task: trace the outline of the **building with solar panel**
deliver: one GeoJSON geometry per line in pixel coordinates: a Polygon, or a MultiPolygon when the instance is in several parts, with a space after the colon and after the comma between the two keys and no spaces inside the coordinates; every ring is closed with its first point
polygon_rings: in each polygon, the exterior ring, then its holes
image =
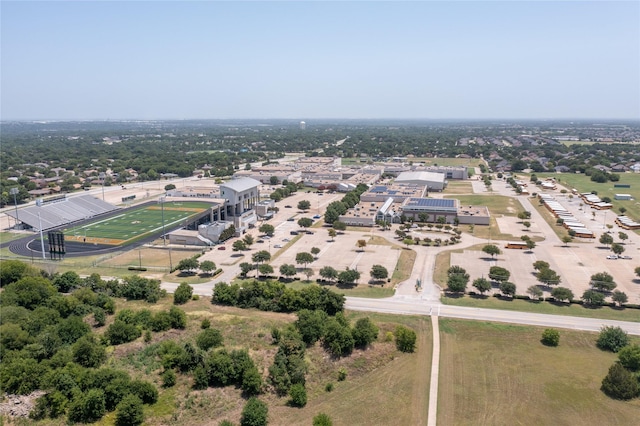
{"type": "Polygon", "coordinates": [[[408,198],[403,204],[401,208],[401,212],[407,220],[419,221],[420,213],[429,214],[427,222],[437,222],[439,218],[444,217],[445,219],[445,223],[454,223],[457,216],[459,201],[454,199],[426,198],[408,198]]]}

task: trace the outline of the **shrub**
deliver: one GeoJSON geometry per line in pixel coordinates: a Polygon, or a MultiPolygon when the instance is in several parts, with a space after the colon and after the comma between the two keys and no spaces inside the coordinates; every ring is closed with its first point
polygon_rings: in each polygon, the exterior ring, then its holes
{"type": "Polygon", "coordinates": [[[268,409],[267,405],[263,402],[254,397],[253,397],[248,400],[243,409],[241,416],[240,425],[243,426],[267,426],[268,409]]]}
{"type": "Polygon", "coordinates": [[[158,399],[158,391],[155,386],[151,383],[147,381],[137,380],[133,380],[129,385],[131,393],[139,397],[143,404],[154,404],[158,399]]]}
{"type": "Polygon", "coordinates": [[[307,395],[306,390],[304,385],[300,383],[292,385],[289,391],[289,395],[291,399],[290,404],[297,407],[304,407],[307,402],[307,395]]]}
{"type": "Polygon", "coordinates": [[[620,363],[626,368],[632,371],[640,371],[640,345],[635,344],[633,345],[626,346],[619,351],[618,356],[620,363]]]}
{"type": "Polygon", "coordinates": [[[338,371],[338,381],[343,381],[345,380],[347,376],[347,372],[345,368],[340,368],[338,371]]]}
{"type": "Polygon", "coordinates": [[[141,333],[140,329],[134,325],[126,323],[120,320],[117,320],[109,326],[105,334],[105,336],[109,341],[112,345],[117,345],[125,343],[130,342],[140,337],[141,333]]]}
{"type": "Polygon", "coordinates": [[[610,397],[617,399],[626,400],[634,398],[640,394],[640,386],[638,380],[633,373],[627,370],[619,363],[614,363],[610,368],[608,374],[602,381],[601,390],[610,397]]]}
{"type": "Polygon", "coordinates": [[[619,327],[608,326],[604,326],[601,331],[597,340],[597,347],[603,350],[607,350],[613,352],[617,352],[621,349],[629,344],[628,334],[623,330],[619,327]]]}
{"type": "Polygon", "coordinates": [[[314,416],[312,425],[315,426],[332,426],[333,424],[331,419],[327,414],[323,413],[320,413],[315,416],[314,416]]]}
{"type": "Polygon", "coordinates": [[[221,334],[219,330],[215,329],[207,328],[198,335],[196,339],[196,343],[199,348],[205,351],[213,347],[217,347],[223,345],[223,339],[221,334]]]}
{"type": "Polygon", "coordinates": [[[95,389],[89,389],[85,394],[79,394],[74,398],[69,407],[68,417],[70,422],[75,423],[75,422],[88,423],[94,422],[100,419],[104,414],[106,410],[105,403],[105,395],[103,390],[93,388],[95,389]]]}
{"type": "Polygon", "coordinates": [[[143,405],[142,401],[135,395],[131,394],[126,396],[121,400],[116,409],[116,413],[115,426],[133,426],[142,424],[144,420],[143,405]]]}
{"type": "Polygon", "coordinates": [[[188,284],[183,281],[176,289],[174,293],[174,299],[173,303],[177,305],[183,304],[190,300],[193,294],[193,288],[188,284]]]}
{"type": "Polygon", "coordinates": [[[397,349],[403,352],[414,352],[416,345],[416,339],[417,337],[415,331],[403,326],[398,326],[395,331],[396,345],[397,349]]]}
{"type": "Polygon", "coordinates": [[[210,328],[211,324],[210,320],[207,318],[203,320],[202,319],[201,325],[201,329],[206,329],[210,328]]]}
{"type": "Polygon", "coordinates": [[[328,392],[332,392],[334,388],[334,384],[331,382],[330,382],[325,385],[325,391],[328,392]]]}
{"type": "Polygon", "coordinates": [[[163,382],[163,387],[167,388],[172,387],[176,384],[176,376],[175,372],[171,369],[170,369],[163,372],[161,377],[163,382]]]}
{"type": "Polygon", "coordinates": [[[547,329],[542,333],[542,337],[541,341],[544,345],[549,346],[558,346],[560,338],[560,335],[558,331],[554,329],[547,329]]]}
{"type": "Polygon", "coordinates": [[[206,370],[203,366],[199,366],[194,369],[193,374],[193,389],[200,390],[208,388],[208,375],[206,370]]]}
{"type": "Polygon", "coordinates": [[[371,322],[369,318],[367,317],[358,319],[352,331],[352,334],[354,341],[356,347],[366,347],[377,339],[377,337],[379,330],[377,326],[371,322]]]}

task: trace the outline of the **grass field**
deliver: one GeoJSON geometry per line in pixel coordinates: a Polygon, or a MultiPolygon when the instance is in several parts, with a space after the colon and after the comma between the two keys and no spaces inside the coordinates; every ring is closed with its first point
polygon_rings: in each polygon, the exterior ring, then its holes
{"type": "Polygon", "coordinates": [[[595,347],[596,334],[560,330],[560,345],[555,348],[543,346],[540,342],[542,328],[457,320],[440,319],[441,339],[441,358],[438,403],[438,424],[447,425],[627,425],[636,424],[640,416],[640,398],[627,402],[610,399],[599,390],[601,382],[617,356],[613,353],[601,351],[595,347]]]}
{"type": "MultiPolygon", "coordinates": [[[[525,210],[520,201],[516,198],[493,194],[481,195],[456,195],[454,196],[445,194],[445,198],[454,198],[459,200],[461,205],[480,205],[487,206],[490,212],[491,217],[489,226],[480,225],[474,226],[473,235],[479,238],[506,240],[519,240],[521,237],[508,234],[501,233],[497,224],[495,218],[501,216],[517,216],[517,213],[525,210]]],[[[467,230],[469,227],[465,225],[460,228],[467,230]]]]}
{"type": "Polygon", "coordinates": [[[640,322],[640,310],[634,309],[616,309],[605,306],[594,309],[590,309],[577,304],[568,305],[562,304],[555,304],[548,302],[536,302],[524,300],[503,300],[495,297],[477,298],[465,295],[466,296],[458,298],[444,297],[441,298],[442,303],[450,305],[514,311],[539,313],[543,314],[564,315],[580,317],[608,319],[614,320],[640,322]]]}
{"type": "Polygon", "coordinates": [[[163,205],[150,205],[127,211],[119,215],[89,223],[85,225],[69,228],[64,230],[66,240],[85,241],[89,243],[95,243],[117,245],[125,244],[145,235],[161,231],[163,227],[169,228],[182,222],[189,217],[202,213],[209,208],[211,204],[200,202],[168,202],[163,205]]]}

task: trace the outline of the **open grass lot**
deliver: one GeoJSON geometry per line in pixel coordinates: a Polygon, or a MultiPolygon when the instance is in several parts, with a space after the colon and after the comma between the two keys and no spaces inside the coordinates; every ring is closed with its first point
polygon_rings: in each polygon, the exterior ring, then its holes
{"type": "Polygon", "coordinates": [[[524,300],[505,300],[495,297],[477,298],[466,295],[463,297],[442,297],[441,300],[444,304],[451,305],[493,309],[498,309],[514,311],[539,313],[543,314],[564,315],[580,317],[596,318],[625,321],[640,322],[640,310],[636,309],[617,309],[605,306],[593,309],[587,308],[577,304],[568,305],[564,304],[556,304],[548,302],[536,302],[524,300]]]}
{"type": "MultiPolygon", "coordinates": [[[[379,325],[381,330],[379,340],[383,339],[385,333],[394,329],[396,324],[401,323],[415,330],[418,337],[416,354],[401,354],[393,350],[384,353],[384,360],[376,359],[366,351],[354,357],[349,362],[347,381],[337,382],[333,374],[332,381],[336,388],[330,393],[324,391],[325,379],[316,384],[314,378],[307,381],[309,400],[307,406],[301,409],[293,409],[280,405],[270,408],[270,425],[295,425],[306,426],[311,424],[313,416],[320,412],[330,415],[334,425],[425,425],[427,421],[431,350],[431,324],[427,318],[396,316],[377,314],[367,314],[371,319],[379,325]]],[[[312,352],[310,358],[313,368],[324,375],[332,375],[336,366],[340,366],[342,362],[327,369],[326,360],[316,359],[317,354],[312,352]]],[[[364,314],[356,313],[348,315],[352,322],[364,314]]]]}
{"type": "Polygon", "coordinates": [[[0,243],[4,243],[12,241],[30,235],[28,234],[10,232],[0,232],[0,243]]]}
{"type": "Polygon", "coordinates": [[[635,425],[640,417],[640,400],[626,402],[610,399],[599,390],[601,382],[616,357],[613,353],[600,351],[595,345],[597,334],[560,330],[560,344],[557,348],[546,347],[540,343],[542,328],[456,320],[440,319],[441,335],[441,358],[438,403],[438,425],[512,425],[516,424],[537,425],[635,425]]]}
{"type": "MultiPolygon", "coordinates": [[[[627,210],[625,214],[636,221],[640,221],[640,206],[637,202],[640,198],[640,174],[630,173],[619,173],[620,178],[619,182],[596,183],[591,181],[590,177],[582,174],[560,173],[537,173],[537,178],[542,179],[549,177],[553,177],[561,184],[569,190],[573,188],[577,189],[579,193],[586,192],[597,191],[599,197],[609,197],[612,201],[614,211],[618,214],[619,207],[625,207],[627,210]],[[613,196],[617,193],[631,194],[634,200],[615,200],[613,196]],[[614,188],[614,184],[630,184],[631,188],[614,188]]],[[[613,222],[613,215],[610,220],[613,222]]]]}
{"type": "MultiPolygon", "coordinates": [[[[481,225],[477,225],[473,227],[473,235],[480,238],[503,240],[519,240],[520,237],[509,234],[502,234],[496,222],[496,217],[505,216],[516,217],[517,213],[525,210],[520,202],[517,198],[494,194],[489,193],[485,195],[449,195],[445,193],[445,198],[454,198],[459,200],[461,205],[478,205],[487,206],[491,215],[489,226],[481,225]]],[[[469,225],[462,225],[460,229],[469,230],[469,225]]]]}
{"type": "Polygon", "coordinates": [[[162,231],[164,217],[164,228],[175,226],[191,216],[201,213],[209,208],[211,204],[200,202],[166,202],[163,207],[159,205],[149,205],[134,209],[112,217],[95,221],[85,225],[64,229],[65,239],[82,241],[95,242],[106,244],[123,244],[150,233],[162,231]]]}
{"type": "Polygon", "coordinates": [[[473,194],[473,190],[472,185],[470,181],[456,181],[453,180],[449,181],[445,190],[444,191],[444,195],[457,194],[473,194]]]}
{"type": "MultiPolygon", "coordinates": [[[[337,425],[361,425],[380,424],[389,425],[426,424],[431,350],[431,327],[428,318],[419,317],[347,312],[347,316],[352,323],[364,316],[371,318],[380,328],[378,340],[367,350],[355,350],[351,356],[334,360],[317,344],[307,349],[306,358],[309,367],[306,379],[308,405],[301,409],[287,406],[288,397],[278,397],[270,392],[259,397],[269,405],[269,425],[310,425],[314,416],[321,411],[327,413],[337,425]],[[417,353],[404,354],[397,351],[393,341],[385,341],[386,333],[395,329],[399,323],[414,328],[418,335],[417,353]],[[343,367],[347,373],[346,381],[337,381],[337,371],[343,367]],[[334,384],[333,392],[326,392],[325,387],[330,382],[334,384]]],[[[147,347],[170,337],[180,342],[192,341],[200,331],[200,322],[207,317],[211,322],[211,327],[221,331],[226,349],[246,347],[265,378],[276,351],[271,338],[271,327],[282,327],[295,320],[296,315],[273,313],[212,305],[208,296],[181,306],[186,311],[189,320],[187,329],[153,333],[153,340],[146,345],[141,339],[116,347],[111,353],[111,366],[125,369],[133,375],[160,384],[159,374],[162,370],[159,360],[148,355],[147,347]]],[[[161,389],[159,402],[145,409],[146,425],[216,425],[225,418],[238,424],[244,401],[239,389],[233,387],[211,388],[200,391],[191,390],[191,377],[179,374],[176,386],[170,389],[161,389]]],[[[117,308],[164,310],[170,307],[172,298],[168,297],[155,304],[118,300],[117,308]]],[[[113,425],[113,417],[102,419],[99,425],[113,425]]]]}

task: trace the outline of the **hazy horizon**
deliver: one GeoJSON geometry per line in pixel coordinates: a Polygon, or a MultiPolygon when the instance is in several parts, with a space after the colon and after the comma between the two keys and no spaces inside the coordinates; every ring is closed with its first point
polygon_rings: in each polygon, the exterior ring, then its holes
{"type": "Polygon", "coordinates": [[[460,121],[541,120],[637,120],[640,116],[640,2],[565,1],[441,2],[434,1],[398,2],[32,2],[1,1],[1,121],[293,120],[302,121],[361,120],[460,121]]]}

